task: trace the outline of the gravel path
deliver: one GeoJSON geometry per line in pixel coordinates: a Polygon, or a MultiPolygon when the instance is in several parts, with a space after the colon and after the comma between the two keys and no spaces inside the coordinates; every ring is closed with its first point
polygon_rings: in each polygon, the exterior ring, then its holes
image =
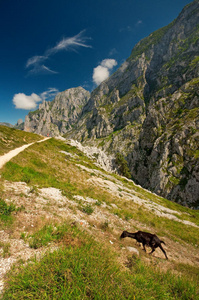
{"type": "Polygon", "coordinates": [[[48,139],[49,139],[49,137],[47,138],[42,139],[44,140],[39,141],[24,145],[9,152],[2,156],[0,156],[0,169],[10,160],[24,150],[35,143],[39,143],[44,141],[48,139]]]}

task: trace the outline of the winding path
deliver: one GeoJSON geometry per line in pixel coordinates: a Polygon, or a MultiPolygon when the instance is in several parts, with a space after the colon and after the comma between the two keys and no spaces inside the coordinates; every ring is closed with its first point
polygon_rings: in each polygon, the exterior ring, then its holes
{"type": "Polygon", "coordinates": [[[36,143],[38,143],[48,140],[46,139],[50,139],[50,137],[48,137],[36,142],[32,142],[32,143],[24,145],[9,152],[1,156],[0,157],[0,169],[10,160],[24,150],[30,146],[36,143]]]}

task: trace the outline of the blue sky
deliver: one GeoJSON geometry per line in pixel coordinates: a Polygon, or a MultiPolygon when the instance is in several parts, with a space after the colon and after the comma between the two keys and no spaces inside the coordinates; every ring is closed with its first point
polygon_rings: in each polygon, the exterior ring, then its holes
{"type": "Polygon", "coordinates": [[[8,122],[15,125],[19,118],[24,120],[29,111],[37,109],[39,104],[44,100],[52,100],[57,93],[73,87],[81,86],[91,91],[103,80],[117,69],[129,56],[134,45],[141,39],[147,36],[152,32],[168,24],[177,17],[185,5],[191,2],[190,0],[74,0],[0,0],[0,37],[1,41],[0,52],[0,122],[8,122]]]}

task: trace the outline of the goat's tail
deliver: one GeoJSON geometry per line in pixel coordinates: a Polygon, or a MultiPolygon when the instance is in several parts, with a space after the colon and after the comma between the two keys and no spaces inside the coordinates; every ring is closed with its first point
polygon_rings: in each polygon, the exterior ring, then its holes
{"type": "Polygon", "coordinates": [[[162,243],[166,245],[164,241],[160,240],[160,243],[162,243]]]}

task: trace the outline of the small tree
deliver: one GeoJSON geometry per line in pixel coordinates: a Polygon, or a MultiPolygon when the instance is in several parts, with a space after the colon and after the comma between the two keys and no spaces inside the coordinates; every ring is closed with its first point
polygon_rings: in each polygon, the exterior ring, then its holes
{"type": "Polygon", "coordinates": [[[121,153],[117,152],[119,153],[116,153],[116,159],[115,161],[118,167],[119,174],[126,177],[130,179],[132,178],[128,165],[128,164],[124,157],[121,153]]]}

